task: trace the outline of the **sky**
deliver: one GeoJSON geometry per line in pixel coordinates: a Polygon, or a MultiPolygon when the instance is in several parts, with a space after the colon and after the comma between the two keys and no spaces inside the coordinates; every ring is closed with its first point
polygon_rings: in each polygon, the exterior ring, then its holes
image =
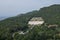
{"type": "Polygon", "coordinates": [[[48,6],[55,4],[60,4],[60,0],[0,0],[0,17],[8,17],[15,16],[20,14],[29,12],[33,10],[38,10],[43,7],[48,6]]]}

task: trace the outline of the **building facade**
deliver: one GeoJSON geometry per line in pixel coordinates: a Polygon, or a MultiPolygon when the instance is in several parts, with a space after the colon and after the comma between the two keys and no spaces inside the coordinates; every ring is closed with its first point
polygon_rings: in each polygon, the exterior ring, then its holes
{"type": "Polygon", "coordinates": [[[28,27],[38,25],[42,25],[44,22],[43,18],[41,17],[34,17],[31,19],[30,20],[28,23],[28,25],[31,25],[28,27]]]}

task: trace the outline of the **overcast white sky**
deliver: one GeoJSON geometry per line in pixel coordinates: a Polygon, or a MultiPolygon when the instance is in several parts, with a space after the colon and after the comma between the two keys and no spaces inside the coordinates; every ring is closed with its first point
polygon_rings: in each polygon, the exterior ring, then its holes
{"type": "Polygon", "coordinates": [[[38,10],[42,7],[51,5],[56,4],[60,4],[60,0],[0,0],[0,17],[9,16],[14,16],[19,14],[28,12],[34,10],[38,10]]]}

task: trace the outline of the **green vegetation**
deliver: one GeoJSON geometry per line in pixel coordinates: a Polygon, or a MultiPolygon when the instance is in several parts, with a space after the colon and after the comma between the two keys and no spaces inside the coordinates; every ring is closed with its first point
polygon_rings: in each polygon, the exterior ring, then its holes
{"type": "Polygon", "coordinates": [[[40,10],[36,10],[31,12],[25,13],[27,14],[22,14],[17,16],[8,18],[4,20],[0,21],[0,40],[53,40],[54,39],[59,40],[60,38],[59,34],[60,32],[59,28],[60,30],[60,5],[52,5],[52,6],[41,8],[40,10]],[[24,31],[28,30],[29,28],[28,27],[28,23],[27,25],[28,21],[33,17],[42,17],[44,20],[46,24],[47,22],[47,26],[49,24],[57,24],[59,26],[56,28],[47,28],[49,27],[44,25],[40,26],[36,26],[31,30],[30,30],[28,34],[24,35],[21,35],[17,33],[15,35],[13,39],[12,34],[16,32],[21,30],[24,31]]]}

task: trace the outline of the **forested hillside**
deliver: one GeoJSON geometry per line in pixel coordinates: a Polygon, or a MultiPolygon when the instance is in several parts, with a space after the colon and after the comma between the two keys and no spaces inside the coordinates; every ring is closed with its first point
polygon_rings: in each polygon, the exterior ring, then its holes
{"type": "Polygon", "coordinates": [[[57,24],[59,26],[56,28],[60,28],[59,25],[60,27],[60,5],[56,4],[54,5],[50,5],[52,6],[42,8],[39,10],[34,10],[34,11],[23,14],[15,16],[16,17],[11,17],[4,20],[0,21],[0,40],[42,40],[55,39],[53,38],[59,39],[60,37],[60,36],[59,36],[56,34],[54,33],[57,33],[59,30],[60,32],[60,30],[55,29],[51,29],[44,26],[44,25],[37,27],[35,26],[32,31],[31,29],[30,32],[28,34],[24,35],[19,35],[18,32],[14,38],[12,38],[12,34],[20,30],[25,31],[28,29],[28,24],[27,24],[29,20],[33,17],[42,17],[44,19],[45,23],[50,24],[57,24]],[[39,34],[37,33],[40,32],[39,34]],[[42,28],[41,29],[41,27],[42,27],[42,28]],[[46,36],[46,34],[47,34],[47,35],[46,36]],[[56,35],[53,35],[54,34],[56,35]],[[45,37],[46,37],[46,38],[45,39],[45,37]]]}

